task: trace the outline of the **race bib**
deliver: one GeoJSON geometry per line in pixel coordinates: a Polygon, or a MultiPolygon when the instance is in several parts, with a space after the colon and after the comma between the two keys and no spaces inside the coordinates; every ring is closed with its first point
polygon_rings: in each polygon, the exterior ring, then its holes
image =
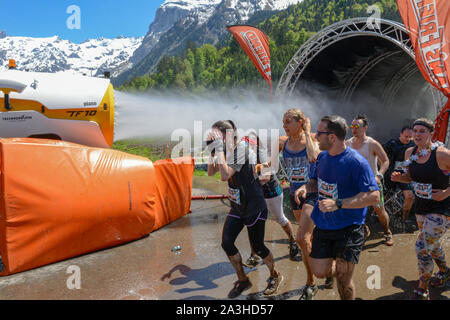
{"type": "Polygon", "coordinates": [[[417,197],[425,199],[432,199],[432,184],[426,184],[415,182],[413,181],[412,183],[414,188],[414,192],[417,197]]]}
{"type": "Polygon", "coordinates": [[[309,180],[309,166],[305,166],[307,167],[291,168],[290,171],[290,179],[291,183],[307,183],[309,180]]]}
{"type": "Polygon", "coordinates": [[[395,161],[394,168],[394,170],[402,170],[404,167],[403,161],[395,161]]]}
{"type": "Polygon", "coordinates": [[[324,182],[324,181],[319,178],[318,180],[318,184],[319,198],[324,199],[330,199],[337,200],[338,198],[338,193],[337,184],[333,184],[324,182]]]}
{"type": "Polygon", "coordinates": [[[240,194],[240,190],[238,189],[234,189],[229,187],[228,190],[229,190],[229,194],[228,196],[230,200],[231,201],[237,204],[237,205],[241,205],[240,194]]]}

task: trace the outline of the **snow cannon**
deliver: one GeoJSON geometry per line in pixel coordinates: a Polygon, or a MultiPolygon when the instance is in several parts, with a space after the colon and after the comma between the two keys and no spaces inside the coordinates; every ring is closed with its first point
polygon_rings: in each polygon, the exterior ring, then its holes
{"type": "Polygon", "coordinates": [[[26,72],[11,68],[0,73],[0,137],[7,138],[24,137],[62,140],[93,147],[109,148],[113,144],[114,132],[114,96],[113,87],[108,78],[98,78],[75,75],[67,73],[52,73],[26,72]]]}

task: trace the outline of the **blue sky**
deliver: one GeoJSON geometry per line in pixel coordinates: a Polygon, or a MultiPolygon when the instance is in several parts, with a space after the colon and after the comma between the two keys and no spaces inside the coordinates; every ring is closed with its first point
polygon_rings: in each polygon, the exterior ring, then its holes
{"type": "Polygon", "coordinates": [[[158,8],[165,0],[45,0],[0,0],[0,31],[5,30],[8,36],[50,37],[56,35],[63,39],[79,43],[87,39],[103,37],[112,38],[122,35],[129,37],[136,37],[145,36],[158,8]],[[67,21],[74,23],[71,13],[66,12],[70,5],[77,5],[80,9],[80,29],[68,29],[67,21]]]}

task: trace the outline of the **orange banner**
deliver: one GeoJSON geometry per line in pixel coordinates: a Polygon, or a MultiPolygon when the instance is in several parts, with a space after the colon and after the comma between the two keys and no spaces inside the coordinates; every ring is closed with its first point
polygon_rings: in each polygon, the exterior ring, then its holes
{"type": "Polygon", "coordinates": [[[251,26],[243,25],[236,25],[232,26],[227,26],[227,28],[232,34],[249,57],[260,73],[267,82],[268,82],[272,91],[271,72],[271,66],[269,46],[269,42],[265,33],[259,29],[251,26]]]}
{"type": "MultiPolygon", "coordinates": [[[[399,10],[404,23],[409,32],[410,38],[415,51],[416,61],[424,78],[448,97],[450,97],[450,77],[449,73],[450,69],[450,23],[450,0],[397,0],[399,10]]],[[[450,109],[450,103],[447,103],[436,120],[436,130],[434,139],[439,140],[444,142],[446,135],[448,123],[448,113],[450,109]]]]}

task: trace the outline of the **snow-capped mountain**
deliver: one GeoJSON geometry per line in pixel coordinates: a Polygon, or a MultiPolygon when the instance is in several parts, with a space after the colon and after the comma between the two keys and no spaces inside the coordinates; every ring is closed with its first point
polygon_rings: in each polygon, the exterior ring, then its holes
{"type": "Polygon", "coordinates": [[[7,68],[9,59],[15,59],[17,64],[17,69],[41,72],[70,72],[76,74],[84,74],[90,76],[97,76],[103,74],[104,71],[109,71],[113,74],[123,66],[130,58],[136,49],[141,45],[143,38],[130,38],[120,37],[112,39],[101,38],[88,40],[79,44],[73,43],[67,40],[63,40],[56,36],[47,38],[39,38],[6,36],[0,39],[0,71],[7,68]]]}
{"type": "Polygon", "coordinates": [[[175,25],[175,23],[183,19],[192,14],[199,16],[199,21],[204,22],[212,15],[216,7],[223,0],[191,0],[187,1],[177,0],[166,0],[157,10],[154,21],[151,24],[147,35],[145,36],[141,45],[134,53],[126,67],[126,69],[131,69],[136,64],[140,62],[153,48],[158,42],[162,35],[175,25]]]}
{"type": "Polygon", "coordinates": [[[290,5],[298,3],[303,0],[166,0],[157,10],[154,21],[150,25],[149,30],[145,37],[137,38],[130,38],[120,37],[113,39],[94,39],[78,44],[57,37],[43,38],[19,37],[7,36],[5,31],[0,32],[0,70],[7,69],[8,59],[16,59],[18,69],[42,72],[68,72],[96,76],[101,75],[105,71],[110,71],[114,84],[121,84],[136,76],[145,74],[154,70],[161,57],[181,52],[188,40],[194,40],[199,46],[207,43],[216,44],[223,35],[227,32],[225,26],[231,24],[244,23],[256,13],[260,11],[265,11],[269,12],[284,9],[290,5]]]}
{"type": "Polygon", "coordinates": [[[160,58],[166,54],[175,54],[182,50],[187,40],[193,40],[200,45],[207,43],[216,44],[221,36],[227,32],[225,26],[230,24],[245,23],[258,11],[276,11],[285,9],[290,5],[298,3],[304,0],[166,0],[158,9],[148,32],[141,45],[135,52],[127,65],[123,68],[124,72],[115,79],[115,84],[121,84],[136,76],[145,74],[154,70],[160,58]]]}

